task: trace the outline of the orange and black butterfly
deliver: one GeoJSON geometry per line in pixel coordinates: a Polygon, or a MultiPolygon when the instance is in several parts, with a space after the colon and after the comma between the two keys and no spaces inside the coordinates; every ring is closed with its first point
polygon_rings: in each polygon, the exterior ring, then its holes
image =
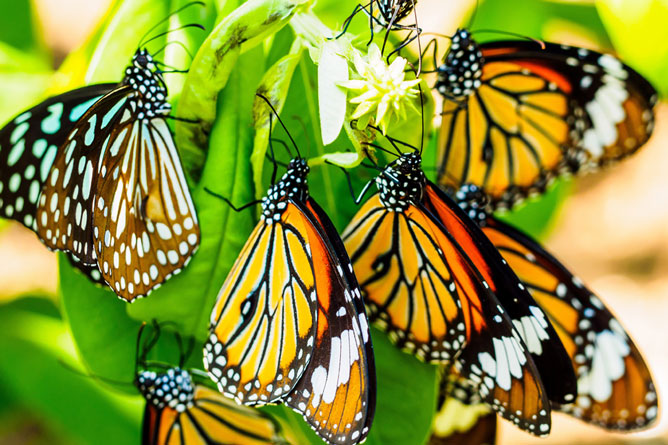
{"type": "Polygon", "coordinates": [[[375,371],[370,334],[361,294],[342,242],[329,218],[308,193],[307,181],[308,165],[304,159],[296,158],[289,163],[286,173],[271,187],[262,201],[262,216],[236,261],[223,285],[211,315],[210,334],[204,350],[205,367],[221,392],[243,404],[254,405],[283,402],[302,414],[319,436],[329,443],[354,444],[362,442],[368,433],[375,410],[375,371]]]}
{"type": "Polygon", "coordinates": [[[617,319],[599,298],[564,266],[533,239],[514,228],[494,218],[487,206],[487,198],[475,185],[465,185],[456,193],[456,200],[469,216],[479,224],[485,234],[496,247],[532,294],[535,300],[549,317],[569,355],[577,375],[577,395],[572,404],[557,404],[556,408],[592,424],[615,430],[631,430],[646,427],[656,419],[658,407],[657,394],[648,368],[639,351],[617,319]]]}
{"type": "Polygon", "coordinates": [[[438,184],[455,191],[465,183],[473,183],[484,190],[494,207],[508,207],[529,194],[543,191],[551,179],[560,174],[586,171],[623,158],[633,153],[648,140],[654,125],[653,108],[657,99],[657,92],[642,76],[612,56],[585,49],[550,43],[527,41],[498,41],[478,44],[467,29],[459,29],[451,39],[451,46],[442,65],[438,67],[438,80],[435,87],[444,97],[442,120],[438,145],[438,184]]]}
{"type": "Polygon", "coordinates": [[[175,145],[166,120],[171,110],[160,64],[144,49],[138,49],[120,84],[103,84],[84,87],[49,99],[19,115],[0,130],[0,209],[3,215],[17,220],[36,233],[48,248],[67,252],[71,260],[94,281],[107,283],[118,296],[129,302],[146,295],[186,265],[199,245],[199,227],[196,213],[175,145]]]}
{"type": "MultiPolygon", "coordinates": [[[[424,203],[425,187],[434,187],[425,180],[419,152],[403,153],[382,170],[375,181],[379,190],[360,209],[342,235],[361,287],[371,320],[388,332],[391,340],[399,347],[423,360],[435,363],[450,363],[455,360],[460,372],[480,394],[484,401],[520,427],[537,435],[546,435],[550,428],[550,408],[547,395],[536,364],[509,315],[477,267],[478,257],[468,256],[468,245],[460,245],[457,239],[476,240],[467,235],[449,231],[424,203]]],[[[513,273],[508,269],[509,277],[503,280],[495,273],[505,267],[499,259],[498,265],[484,265],[494,271],[487,274],[507,300],[524,297],[517,281],[513,290],[507,288],[507,283],[512,282],[513,273]]],[[[540,343],[542,335],[549,331],[548,324],[533,319],[527,321],[532,330],[529,335],[540,343]]],[[[554,333],[544,350],[557,351],[555,366],[562,367],[562,352],[552,346],[557,337],[554,333]]],[[[557,385],[554,393],[569,398],[557,385]]],[[[568,382],[568,373],[564,373],[564,381],[568,382]]],[[[471,221],[472,230],[478,230],[471,221]]]]}
{"type": "MultiPolygon", "coordinates": [[[[142,357],[137,359],[137,369],[134,383],[146,401],[143,420],[142,437],[142,445],[165,445],[169,444],[200,445],[228,444],[233,445],[287,445],[286,434],[279,423],[271,417],[255,409],[238,404],[196,380],[202,377],[208,381],[205,374],[197,370],[188,371],[182,368],[184,358],[182,355],[180,366],[173,367],[151,362],[149,367],[145,357],[150,347],[143,350],[142,357]]],[[[156,330],[156,335],[150,344],[154,345],[158,335],[156,330]]],[[[141,329],[138,342],[141,338],[141,329]]]]}

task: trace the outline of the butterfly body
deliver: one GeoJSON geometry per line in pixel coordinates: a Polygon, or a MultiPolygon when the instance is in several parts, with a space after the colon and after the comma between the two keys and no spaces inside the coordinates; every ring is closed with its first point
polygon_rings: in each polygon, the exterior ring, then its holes
{"type": "Polygon", "coordinates": [[[263,197],[261,219],[239,256],[220,292],[218,301],[212,313],[210,335],[204,350],[205,367],[221,392],[241,403],[252,405],[283,402],[302,414],[316,432],[329,443],[358,443],[366,437],[375,407],[375,371],[370,337],[360,293],[347,256],[332,224],[317,204],[309,197],[306,179],[308,167],[304,159],[295,159],[289,164],[287,172],[263,197]]]}
{"type": "Polygon", "coordinates": [[[524,283],[544,312],[548,315],[568,353],[577,377],[577,394],[572,403],[555,404],[556,409],[569,413],[585,421],[607,429],[620,430],[630,430],[647,427],[657,416],[657,395],[650,373],[639,351],[617,319],[597,296],[555,258],[528,236],[493,217],[489,209],[485,195],[475,185],[464,185],[456,195],[458,203],[478,224],[524,283]]]}
{"type": "Polygon", "coordinates": [[[657,99],[656,91],[643,77],[612,56],[585,49],[550,43],[527,41],[500,41],[477,44],[468,30],[459,29],[452,38],[452,46],[438,72],[439,76],[435,87],[444,97],[438,159],[440,163],[438,183],[454,190],[465,183],[475,183],[491,197],[493,207],[509,207],[529,194],[542,192],[553,179],[560,175],[588,171],[621,159],[633,153],[647,141],[654,127],[653,108],[657,99]]]}

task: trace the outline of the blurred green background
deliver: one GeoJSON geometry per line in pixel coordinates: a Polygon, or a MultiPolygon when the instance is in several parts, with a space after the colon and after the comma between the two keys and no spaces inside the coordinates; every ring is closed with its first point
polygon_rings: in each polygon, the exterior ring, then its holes
{"type": "MultiPolygon", "coordinates": [[[[94,378],[81,376],[71,368],[85,369],[78,355],[97,354],[95,373],[106,376],[103,361],[115,346],[72,339],[71,326],[85,326],[94,341],[99,331],[123,332],[129,345],[136,334],[137,320],[127,317],[123,303],[106,294],[100,297],[83,293],[76,298],[82,309],[75,320],[59,295],[56,257],[41,246],[34,235],[16,224],[3,222],[0,242],[0,444],[121,444],[139,442],[143,402],[130,386],[116,385],[113,389],[94,378]]],[[[668,248],[668,184],[666,146],[668,142],[668,114],[663,103],[658,108],[657,133],[637,157],[602,175],[558,184],[543,199],[530,202],[506,217],[516,224],[545,239],[548,246],[590,284],[615,309],[647,357],[662,396],[666,397],[668,366],[664,343],[668,335],[663,319],[668,313],[668,248]]],[[[472,29],[496,29],[618,53],[623,60],[652,80],[657,90],[668,93],[668,0],[535,1],[531,0],[494,0],[468,1],[420,0],[417,8],[423,30],[450,35],[459,25],[470,23],[472,29]]],[[[98,25],[108,23],[110,13],[122,3],[109,0],[5,0],[0,8],[0,122],[4,122],[50,93],[81,82],[70,74],[86,72],[81,67],[90,62],[85,43],[106,38],[124,38],[113,33],[106,35],[98,25]]],[[[534,439],[502,421],[498,443],[668,443],[666,422],[645,433],[624,436],[601,431],[562,416],[556,416],[553,432],[548,440],[534,439]]],[[[315,9],[325,24],[336,29],[345,18],[341,2],[322,0],[315,9]]],[[[298,68],[295,82],[309,83],[308,68],[298,68]]],[[[402,398],[387,399],[379,396],[380,404],[406,404],[402,398]]],[[[96,60],[99,65],[109,64],[119,74],[123,67],[112,65],[113,60],[96,60]]],[[[366,22],[360,16],[351,29],[362,31],[366,22]]],[[[399,374],[393,384],[410,388],[399,374]]],[[[307,105],[294,101],[289,110],[299,110],[307,105]]],[[[232,4],[223,1],[216,4],[223,11],[232,4]]],[[[165,12],[179,2],[164,2],[165,12]]],[[[62,282],[71,291],[78,283],[62,282]]],[[[425,394],[425,406],[434,402],[425,394]]],[[[500,38],[486,34],[481,39],[500,38]]],[[[300,127],[294,119],[289,126],[300,127]]]]}

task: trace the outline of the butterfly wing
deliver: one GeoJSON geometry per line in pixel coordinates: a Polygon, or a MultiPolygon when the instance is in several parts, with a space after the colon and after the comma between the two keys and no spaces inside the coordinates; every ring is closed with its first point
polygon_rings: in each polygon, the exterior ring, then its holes
{"type": "Polygon", "coordinates": [[[249,405],[278,401],[293,389],[311,359],[316,335],[318,307],[312,250],[309,246],[306,236],[312,223],[306,215],[293,201],[289,201],[279,220],[274,222],[259,222],[243,248],[222,287],[211,316],[210,335],[205,347],[204,356],[205,367],[223,394],[249,405]]]}
{"type": "Polygon", "coordinates": [[[288,444],[283,436],[279,425],[271,418],[255,409],[239,405],[207,387],[196,385],[193,405],[181,413],[169,407],[160,409],[148,402],[144,414],[142,444],[147,445],[162,445],[171,444],[194,445],[224,444],[247,445],[288,444]]]}
{"type": "Polygon", "coordinates": [[[460,102],[445,99],[439,140],[439,183],[456,189],[465,182],[475,183],[491,196],[493,206],[507,207],[532,192],[542,192],[551,178],[563,171],[576,171],[620,159],[634,152],[648,139],[653,127],[653,107],[656,101],[656,92],[646,80],[614,57],[582,49],[547,43],[544,50],[536,42],[516,41],[500,41],[480,45],[484,61],[480,87],[460,102]]]}
{"type": "Polygon", "coordinates": [[[639,351],[619,322],[598,297],[589,290],[557,260],[534,241],[517,230],[489,216],[483,231],[498,249],[530,291],[538,303],[549,316],[570,356],[578,378],[578,393],[574,404],[560,406],[559,409],[591,423],[610,429],[627,430],[645,427],[657,418],[657,396],[649,370],[639,351]]]}
{"type": "Polygon", "coordinates": [[[402,212],[391,212],[386,209],[375,194],[362,207],[344,233],[344,238],[371,315],[382,321],[381,326],[390,331],[390,340],[421,358],[441,363],[459,357],[458,362],[462,375],[471,381],[486,403],[522,428],[539,435],[548,434],[550,426],[550,409],[540,377],[530,356],[525,353],[520,337],[503,309],[464,251],[435,218],[425,209],[413,206],[402,212]]]}
{"type": "Polygon", "coordinates": [[[343,245],[331,222],[316,202],[309,198],[306,204],[315,224],[308,226],[306,234],[313,257],[318,304],[317,331],[313,356],[301,379],[286,399],[286,404],[301,413],[316,432],[329,443],[360,443],[365,439],[372,421],[375,409],[375,369],[370,334],[359,288],[343,245]]]}
{"type": "Polygon", "coordinates": [[[118,84],[99,84],[81,88],[53,97],[22,113],[6,124],[0,131],[0,170],[3,176],[0,180],[0,210],[3,216],[17,220],[30,229],[35,231],[35,218],[39,197],[57,154],[72,129],[78,120],[93,103],[116,87],[118,84]]]}
{"type": "Polygon", "coordinates": [[[194,208],[169,129],[162,118],[138,119],[134,116],[133,89],[121,86],[99,100],[81,117],[56,158],[41,196],[37,212],[37,233],[49,248],[70,252],[84,265],[97,266],[103,278],[119,296],[129,301],[144,295],[182,268],[197,248],[199,241],[199,229],[194,208]]]}
{"type": "Polygon", "coordinates": [[[543,312],[519,279],[473,220],[468,217],[453,200],[442,192],[433,183],[426,183],[424,201],[427,208],[435,215],[466,253],[498,299],[523,341],[525,347],[530,353],[537,367],[550,400],[559,403],[573,402],[577,389],[577,384],[570,358],[563,346],[559,337],[543,312]]]}
{"type": "Polygon", "coordinates": [[[343,239],[352,261],[372,321],[388,332],[391,340],[400,348],[416,355],[423,360],[437,362],[448,361],[455,357],[465,342],[465,323],[461,307],[469,298],[478,301],[473,289],[459,279],[458,275],[465,275],[462,269],[463,259],[455,247],[443,237],[437,224],[426,214],[413,205],[405,212],[392,212],[387,210],[376,193],[363,205],[344,232],[343,239]]]}

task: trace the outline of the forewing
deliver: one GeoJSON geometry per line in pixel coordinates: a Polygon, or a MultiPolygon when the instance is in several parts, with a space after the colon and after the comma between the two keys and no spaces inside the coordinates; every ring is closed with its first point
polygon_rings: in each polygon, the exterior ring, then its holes
{"type": "Polygon", "coordinates": [[[583,420],[609,429],[630,430],[645,427],[655,420],[657,415],[657,394],[648,368],[639,351],[621,325],[600,299],[589,290],[558,261],[530,238],[509,226],[489,217],[483,230],[527,287],[555,327],[570,357],[578,379],[578,393],[574,404],[558,406],[559,410],[567,412],[583,420]]]}
{"type": "Polygon", "coordinates": [[[289,202],[279,221],[268,223],[264,221],[259,222],[238,257],[221,289],[211,316],[210,335],[205,347],[204,356],[205,367],[222,393],[247,405],[262,404],[278,400],[293,389],[311,359],[315,340],[317,318],[316,286],[312,256],[306,237],[310,222],[306,216],[294,203],[289,202]]]}
{"type": "Polygon", "coordinates": [[[195,210],[172,136],[164,119],[140,120],[132,119],[130,111],[125,109],[122,119],[112,133],[111,138],[103,144],[98,167],[99,176],[95,191],[93,232],[95,239],[95,250],[103,277],[119,296],[129,301],[147,294],[185,266],[199,245],[200,232],[195,210]]]}
{"type": "Polygon", "coordinates": [[[51,249],[69,252],[85,265],[95,265],[97,257],[93,243],[93,205],[99,168],[98,161],[114,133],[123,114],[124,106],[132,90],[128,86],[116,89],[99,100],[81,117],[58,152],[40,196],[36,217],[36,231],[41,240],[51,249]]]}
{"type": "Polygon", "coordinates": [[[460,267],[460,254],[442,237],[441,230],[430,217],[414,207],[405,212],[389,212],[380,201],[377,194],[364,204],[343,234],[343,240],[348,251],[366,303],[370,320],[388,332],[391,340],[399,347],[408,352],[413,353],[423,360],[438,362],[451,360],[465,343],[465,328],[460,299],[468,298],[471,289],[463,286],[456,275],[460,267]]]}
{"type": "Polygon", "coordinates": [[[32,230],[36,230],[35,219],[39,197],[57,155],[62,149],[63,144],[78,120],[96,101],[116,87],[116,84],[100,84],[81,88],[53,97],[22,113],[7,123],[0,131],[0,170],[2,174],[0,180],[0,210],[3,216],[17,220],[32,230]]]}

